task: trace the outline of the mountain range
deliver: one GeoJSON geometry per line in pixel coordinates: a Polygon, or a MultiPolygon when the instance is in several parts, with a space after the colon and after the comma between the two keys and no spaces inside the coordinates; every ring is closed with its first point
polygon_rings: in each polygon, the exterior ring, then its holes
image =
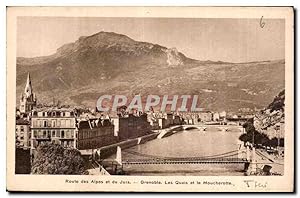
{"type": "Polygon", "coordinates": [[[285,60],[279,60],[239,63],[231,63],[219,61],[201,60],[196,60],[186,56],[175,48],[169,48],[156,44],[136,41],[125,35],[109,32],[100,32],[93,35],[81,37],[74,42],[61,46],[53,55],[31,58],[17,57],[17,105],[20,95],[24,90],[27,73],[30,72],[33,89],[40,103],[51,103],[54,99],[59,100],[64,104],[75,106],[84,106],[94,108],[98,97],[102,95],[113,94],[132,96],[138,94],[145,96],[149,94],[162,95],[199,95],[199,106],[212,111],[236,111],[243,109],[263,108],[272,101],[273,97],[284,88],[285,60]]]}

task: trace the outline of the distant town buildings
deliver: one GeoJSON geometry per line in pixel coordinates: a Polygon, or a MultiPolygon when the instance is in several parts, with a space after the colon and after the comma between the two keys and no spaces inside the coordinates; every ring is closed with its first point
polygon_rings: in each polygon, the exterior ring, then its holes
{"type": "Polygon", "coordinates": [[[150,123],[152,131],[153,130],[157,130],[167,128],[174,125],[179,125],[183,123],[183,122],[180,116],[179,116],[174,113],[165,113],[159,112],[150,112],[147,114],[148,118],[148,122],[150,123]]]}
{"type": "Polygon", "coordinates": [[[241,117],[239,117],[235,115],[236,116],[230,117],[228,117],[227,120],[227,125],[242,125],[249,120],[249,118],[241,117]]]}
{"type": "Polygon", "coordinates": [[[213,120],[213,112],[209,111],[201,111],[197,112],[180,112],[179,115],[183,118],[184,122],[184,124],[201,124],[214,121],[213,120]]]}

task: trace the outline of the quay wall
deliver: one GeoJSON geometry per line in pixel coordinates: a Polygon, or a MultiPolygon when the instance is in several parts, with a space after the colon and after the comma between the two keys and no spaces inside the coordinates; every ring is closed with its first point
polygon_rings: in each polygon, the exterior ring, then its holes
{"type": "Polygon", "coordinates": [[[142,144],[154,139],[156,139],[159,133],[153,133],[151,134],[147,134],[149,135],[142,136],[138,138],[126,140],[118,143],[106,146],[100,148],[100,158],[102,159],[106,158],[111,155],[116,153],[118,145],[122,149],[124,149],[129,148],[135,146],[139,144],[142,144]]]}
{"type": "MultiPolygon", "coordinates": [[[[100,160],[108,157],[111,155],[116,153],[118,145],[122,149],[130,148],[139,144],[142,144],[157,138],[160,134],[160,132],[153,132],[155,133],[148,134],[137,138],[131,139],[126,140],[124,141],[109,145],[108,145],[97,149],[100,150],[100,160]]],[[[166,130],[165,134],[163,134],[162,138],[170,136],[177,132],[184,130],[182,126],[173,126],[172,128],[168,129],[163,129],[166,130]]],[[[87,149],[85,150],[80,150],[80,151],[82,155],[91,156],[93,152],[93,150],[97,150],[95,149],[87,149]]]]}

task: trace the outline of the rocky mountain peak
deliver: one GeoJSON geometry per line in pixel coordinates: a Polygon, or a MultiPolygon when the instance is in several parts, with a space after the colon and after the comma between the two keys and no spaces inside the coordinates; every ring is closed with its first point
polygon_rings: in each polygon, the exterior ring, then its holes
{"type": "Polygon", "coordinates": [[[167,64],[170,65],[176,66],[181,65],[183,65],[184,62],[183,62],[182,58],[179,53],[177,49],[175,48],[171,48],[166,50],[167,56],[167,64]]]}
{"type": "Polygon", "coordinates": [[[124,35],[115,33],[113,32],[104,32],[102,31],[97,33],[90,36],[81,36],[78,40],[73,43],[66,44],[61,47],[57,49],[57,53],[61,55],[67,54],[73,52],[75,52],[81,49],[86,47],[95,49],[100,48],[107,47],[115,45],[126,45],[130,44],[133,45],[136,41],[124,35]]]}

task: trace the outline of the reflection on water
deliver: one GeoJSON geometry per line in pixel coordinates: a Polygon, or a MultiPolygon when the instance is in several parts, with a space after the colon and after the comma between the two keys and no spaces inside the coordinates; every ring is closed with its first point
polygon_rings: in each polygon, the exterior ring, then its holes
{"type": "MultiPolygon", "coordinates": [[[[219,154],[239,149],[241,143],[238,139],[241,133],[239,131],[223,132],[216,129],[214,130],[211,129],[205,132],[195,129],[196,130],[183,131],[162,139],[156,139],[145,143],[122,151],[122,160],[131,159],[139,159],[142,157],[133,154],[131,154],[137,152],[142,154],[165,157],[199,157],[219,154]]],[[[231,164],[229,165],[221,164],[169,164],[167,165],[124,165],[123,170],[130,175],[243,175],[243,164],[231,164]]]]}

